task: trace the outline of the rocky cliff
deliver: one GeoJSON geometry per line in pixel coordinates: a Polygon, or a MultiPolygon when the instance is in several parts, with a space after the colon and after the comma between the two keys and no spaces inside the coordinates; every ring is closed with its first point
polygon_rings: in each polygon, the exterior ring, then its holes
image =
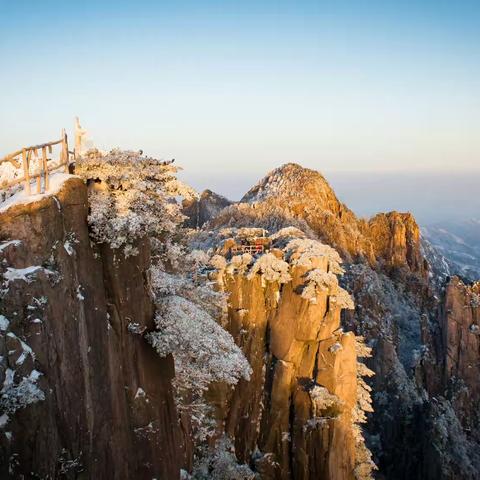
{"type": "Polygon", "coordinates": [[[361,376],[373,374],[356,359],[369,354],[368,350],[352,332],[343,332],[340,323],[341,308],[354,308],[347,293],[338,285],[336,274],[341,272],[338,253],[317,241],[290,237],[291,242],[281,249],[293,229],[287,229],[274,236],[271,252],[253,258],[248,254],[235,256],[222,268],[211,276],[229,296],[226,327],[243,350],[253,370],[250,380],[240,382],[232,392],[218,387],[211,390],[210,399],[217,407],[217,419],[233,442],[238,461],[250,465],[261,479],[308,479],[319,478],[340,479],[369,478],[373,465],[358,424],[363,420],[363,409],[370,410],[368,389],[361,376]]]}
{"type": "Polygon", "coordinates": [[[153,305],[147,284],[146,270],[150,263],[149,243],[145,241],[138,243],[139,256],[126,258],[105,246],[98,246],[90,241],[87,225],[87,190],[82,180],[69,175],[55,194],[41,196],[36,200],[2,209],[0,216],[0,277],[1,281],[0,362],[2,421],[0,476],[4,478],[177,478],[181,462],[179,433],[170,382],[174,374],[172,358],[160,359],[140,334],[153,328],[153,305]]]}
{"type": "MultiPolygon", "coordinates": [[[[474,459],[472,437],[468,432],[469,425],[462,427],[460,420],[466,416],[445,391],[445,382],[436,381],[446,375],[438,365],[449,364],[444,358],[447,351],[445,344],[445,313],[442,314],[440,285],[443,280],[435,274],[443,269],[436,265],[430,267],[423,254],[425,247],[413,215],[394,212],[377,215],[368,220],[360,219],[337,199],[333,191],[321,174],[294,164],[287,164],[271,172],[246,194],[240,203],[226,207],[204,227],[222,235],[227,227],[253,226],[268,229],[271,233],[290,225],[300,228],[311,238],[316,238],[337,249],[346,262],[346,273],[341,284],[354,297],[356,309],[343,315],[342,325],[365,338],[374,353],[367,365],[376,373],[371,382],[374,410],[367,425],[367,442],[379,467],[378,478],[474,478],[479,470],[474,459]]],[[[472,353],[469,357],[458,358],[447,371],[459,369],[473,382],[474,373],[468,376],[466,370],[474,370],[472,353]]],[[[448,351],[463,351],[462,336],[449,326],[450,338],[455,338],[448,351]]],[[[463,307],[458,307],[456,325],[463,322],[474,323],[472,314],[462,314],[463,307]]],[[[474,352],[474,340],[469,338],[467,351],[474,352]]]]}
{"type": "Polygon", "coordinates": [[[462,383],[462,392],[458,392],[461,397],[456,399],[459,403],[457,411],[462,412],[462,420],[468,422],[474,419],[474,410],[477,406],[475,400],[480,398],[480,365],[479,361],[480,351],[480,281],[470,285],[464,284],[458,277],[454,277],[446,284],[442,308],[440,325],[444,350],[444,374],[443,383],[446,387],[453,382],[462,383]]]}

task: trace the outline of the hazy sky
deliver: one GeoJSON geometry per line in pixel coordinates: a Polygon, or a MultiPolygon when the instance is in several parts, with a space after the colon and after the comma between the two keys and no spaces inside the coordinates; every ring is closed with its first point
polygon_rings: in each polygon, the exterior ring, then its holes
{"type": "MultiPolygon", "coordinates": [[[[454,196],[453,183],[480,181],[480,4],[479,0],[355,1],[170,1],[96,1],[0,0],[0,155],[26,145],[55,138],[64,126],[71,130],[74,116],[78,114],[98,146],[140,149],[163,158],[174,158],[185,168],[184,177],[197,188],[211,186],[235,199],[265,172],[289,160],[326,172],[352,202],[359,181],[365,182],[357,199],[365,204],[387,205],[389,192],[384,181],[367,182],[369,178],[396,178],[387,172],[407,172],[412,178],[441,179],[448,184],[435,194],[458,209],[466,191],[454,196]]],[[[432,198],[416,192],[415,200],[408,194],[408,205],[433,211],[432,198]]]]}

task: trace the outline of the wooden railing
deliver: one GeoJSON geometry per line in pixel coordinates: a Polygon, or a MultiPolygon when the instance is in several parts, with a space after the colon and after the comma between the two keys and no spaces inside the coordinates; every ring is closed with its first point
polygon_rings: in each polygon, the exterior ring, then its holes
{"type": "Polygon", "coordinates": [[[5,190],[23,182],[27,196],[31,194],[31,180],[36,179],[36,193],[42,193],[42,177],[43,179],[43,193],[49,190],[49,176],[52,171],[62,168],[67,174],[69,170],[69,157],[71,153],[68,149],[68,140],[64,129],[62,131],[61,138],[58,140],[38,145],[23,148],[6,156],[0,160],[0,164],[10,162],[14,167],[24,173],[22,177],[9,181],[0,182],[0,189],[5,190]],[[53,163],[52,155],[53,147],[59,145],[61,149],[59,155],[58,163],[53,163]],[[31,173],[31,165],[34,161],[35,165],[35,171],[31,173]]]}
{"type": "Polygon", "coordinates": [[[260,244],[256,244],[258,245],[238,245],[234,246],[231,248],[231,252],[233,255],[238,254],[248,253],[252,254],[263,253],[264,251],[264,245],[260,244]]]}

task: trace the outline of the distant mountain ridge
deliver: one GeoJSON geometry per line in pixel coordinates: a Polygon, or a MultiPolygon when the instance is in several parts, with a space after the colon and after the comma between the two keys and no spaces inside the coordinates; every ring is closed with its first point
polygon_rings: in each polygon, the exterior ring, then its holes
{"type": "Polygon", "coordinates": [[[476,219],[445,222],[423,227],[422,228],[422,234],[446,259],[449,265],[451,273],[462,276],[465,279],[470,282],[477,280],[480,276],[480,220],[476,219]]]}
{"type": "Polygon", "coordinates": [[[199,198],[183,201],[183,212],[187,217],[185,224],[186,227],[195,228],[199,228],[215,216],[224,208],[234,203],[222,196],[206,188],[201,194],[199,198]]]}

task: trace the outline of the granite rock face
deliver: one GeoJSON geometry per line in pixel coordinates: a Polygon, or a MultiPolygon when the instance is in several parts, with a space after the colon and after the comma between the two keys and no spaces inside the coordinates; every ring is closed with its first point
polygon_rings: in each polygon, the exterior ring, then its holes
{"type": "Polygon", "coordinates": [[[458,399],[460,404],[465,407],[470,403],[470,408],[461,408],[465,422],[473,417],[475,405],[471,403],[476,399],[480,399],[480,365],[479,361],[480,353],[480,281],[470,285],[465,284],[457,277],[453,277],[445,287],[444,299],[440,325],[443,334],[444,354],[444,380],[445,385],[453,381],[461,381],[467,388],[462,399],[458,399]]]}
{"type": "Polygon", "coordinates": [[[149,242],[138,243],[139,256],[126,258],[118,255],[105,246],[91,244],[86,221],[88,211],[86,187],[79,178],[71,177],[63,185],[58,194],[47,196],[28,204],[15,205],[0,214],[1,336],[0,382],[3,386],[2,406],[8,410],[8,418],[3,417],[2,433],[0,437],[0,477],[23,478],[177,478],[181,461],[181,443],[170,381],[174,373],[172,358],[160,359],[142,337],[141,333],[153,328],[153,306],[148,289],[146,270],[150,263],[149,242]]]}
{"type": "MultiPolygon", "coordinates": [[[[209,399],[216,406],[218,425],[232,439],[239,462],[249,464],[261,479],[311,479],[318,478],[341,479],[370,478],[368,474],[362,475],[362,467],[370,471],[372,466],[365,454],[363,439],[356,423],[360,408],[359,389],[358,342],[353,332],[343,332],[340,323],[341,310],[346,306],[336,301],[336,289],[340,289],[334,275],[331,287],[318,292],[314,298],[308,299],[303,295],[308,271],[329,273],[328,257],[313,258],[309,267],[290,262],[289,271],[290,279],[284,282],[268,281],[261,275],[247,275],[241,271],[223,270],[212,277],[229,296],[227,322],[225,326],[242,349],[253,370],[250,381],[242,381],[231,391],[219,386],[211,388],[209,399]]],[[[272,249],[276,258],[283,259],[282,250],[272,249]]]]}

